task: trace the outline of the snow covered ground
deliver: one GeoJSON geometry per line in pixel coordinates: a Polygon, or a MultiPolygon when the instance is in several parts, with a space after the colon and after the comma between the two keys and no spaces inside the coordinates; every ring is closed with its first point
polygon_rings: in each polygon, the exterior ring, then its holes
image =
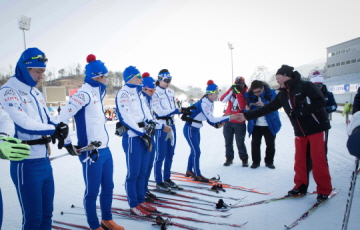
{"type": "MultiPolygon", "coordinates": [[[[283,125],[276,139],[275,171],[265,167],[263,161],[259,168],[255,169],[241,167],[240,159],[236,156],[234,160],[234,164],[228,167],[222,166],[225,160],[224,145],[224,140],[221,129],[217,130],[207,124],[201,129],[201,147],[202,151],[201,162],[202,175],[209,177],[219,174],[223,182],[235,185],[239,185],[265,192],[274,192],[269,195],[263,195],[229,189],[219,195],[234,197],[246,197],[241,204],[282,196],[293,187],[294,139],[293,130],[285,113],[280,112],[281,120],[283,125]]],[[[342,190],[337,195],[302,222],[294,229],[301,230],[326,230],[341,229],[347,198],[351,173],[354,169],[354,158],[348,152],[346,148],[347,135],[345,129],[345,119],[341,114],[335,113],[331,122],[332,128],[329,135],[328,152],[328,158],[332,179],[333,187],[342,190]]],[[[226,218],[207,217],[180,211],[162,208],[157,208],[161,211],[211,221],[234,223],[250,222],[241,229],[256,230],[275,230],[284,229],[284,224],[290,224],[311,206],[315,201],[317,195],[309,195],[301,198],[229,210],[232,215],[226,218]]],[[[52,164],[55,182],[54,220],[65,221],[88,226],[82,208],[73,209],[69,207],[73,204],[78,207],[82,207],[82,198],[84,190],[84,186],[80,163],[77,157],[67,156],[53,161],[52,164]],[[68,214],[61,215],[61,211],[75,213],[80,213],[80,215],[68,214]]],[[[4,213],[3,230],[14,230],[21,229],[21,212],[17,197],[15,188],[10,178],[8,161],[0,161],[0,186],[2,190],[4,206],[4,213]]],[[[112,152],[114,161],[114,168],[115,194],[125,194],[124,183],[126,172],[125,155],[122,149],[120,137],[114,136],[115,122],[108,122],[107,126],[110,137],[110,148],[112,152]]],[[[178,140],[172,170],[185,173],[189,151],[187,143],[182,133],[183,122],[176,116],[178,140]]],[[[115,221],[129,230],[161,229],[159,226],[152,226],[150,222],[124,219],[120,217],[114,216],[115,221]]],[[[360,223],[358,216],[360,212],[360,185],[357,185],[350,217],[348,229],[359,229],[360,223]]],[[[231,229],[234,227],[226,227],[218,225],[201,224],[177,219],[173,219],[173,221],[204,229],[231,229]]],[[[113,207],[128,208],[127,202],[114,200],[113,207]]],[[[212,201],[217,201],[218,199],[182,192],[178,192],[185,195],[195,196],[212,201]]],[[[220,117],[223,106],[220,102],[215,105],[216,114],[220,117]]],[[[58,150],[54,144],[52,148],[54,156],[62,154],[66,150],[58,150]]],[[[250,139],[246,136],[246,144],[249,155],[251,152],[250,139]]],[[[315,190],[316,186],[311,176],[309,191],[315,190]]],[[[71,132],[72,138],[76,139],[74,131],[71,132]]],[[[174,225],[168,229],[177,229],[174,225]]],[[[199,190],[200,191],[215,194],[207,191],[199,190]]],[[[225,202],[232,202],[225,199],[225,202]]]]}

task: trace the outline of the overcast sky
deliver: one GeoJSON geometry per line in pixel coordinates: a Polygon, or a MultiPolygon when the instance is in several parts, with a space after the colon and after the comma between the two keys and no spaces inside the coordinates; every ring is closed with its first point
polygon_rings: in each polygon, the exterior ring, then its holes
{"type": "Polygon", "coordinates": [[[212,79],[219,85],[231,84],[232,75],[231,66],[231,54],[227,42],[233,43],[234,76],[243,76],[248,80],[259,64],[271,69],[277,69],[283,64],[297,66],[311,62],[317,59],[326,57],[326,48],[333,45],[359,37],[360,19],[360,0],[301,0],[168,0],[52,0],[0,0],[0,72],[10,72],[10,64],[14,70],[17,61],[24,48],[22,31],[18,27],[18,20],[22,14],[31,18],[30,31],[26,31],[26,47],[38,47],[49,57],[48,70],[56,73],[60,69],[74,68],[79,62],[83,68],[86,63],[86,56],[91,53],[104,62],[110,71],[123,71],[128,65],[134,65],[142,72],[148,72],[155,77],[161,69],[167,68],[173,77],[173,84],[182,87],[189,85],[205,88],[207,80],[212,79]]]}

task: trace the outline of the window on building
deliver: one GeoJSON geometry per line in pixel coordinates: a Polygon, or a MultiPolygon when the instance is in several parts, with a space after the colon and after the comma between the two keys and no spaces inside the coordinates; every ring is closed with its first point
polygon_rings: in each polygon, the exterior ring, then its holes
{"type": "Polygon", "coordinates": [[[341,52],[341,54],[345,53],[345,49],[342,49],[341,52]]]}
{"type": "Polygon", "coordinates": [[[331,67],[335,67],[335,63],[331,65],[331,67]]]}
{"type": "Polygon", "coordinates": [[[357,46],[357,50],[360,50],[360,44],[358,45],[357,46]]]}
{"type": "Polygon", "coordinates": [[[342,61],[341,64],[341,66],[345,65],[345,61],[342,61]]]}
{"type": "Polygon", "coordinates": [[[352,59],[351,62],[352,63],[356,63],[356,59],[352,59]]]}
{"type": "Polygon", "coordinates": [[[331,64],[330,63],[327,67],[327,68],[331,68],[331,64]]]}
{"type": "Polygon", "coordinates": [[[346,48],[346,52],[350,52],[350,47],[348,48],[346,48]]]}
{"type": "Polygon", "coordinates": [[[340,53],[340,51],[336,51],[336,55],[339,55],[340,53]]]}
{"type": "Polygon", "coordinates": [[[340,63],[336,63],[336,67],[340,66],[340,63]]]}
{"type": "Polygon", "coordinates": [[[331,56],[335,56],[335,52],[333,52],[332,51],[331,56]]]}
{"type": "Polygon", "coordinates": [[[350,60],[348,60],[347,59],[346,64],[350,64],[350,60]]]}
{"type": "Polygon", "coordinates": [[[357,62],[360,63],[360,58],[359,59],[358,57],[357,62]]]}

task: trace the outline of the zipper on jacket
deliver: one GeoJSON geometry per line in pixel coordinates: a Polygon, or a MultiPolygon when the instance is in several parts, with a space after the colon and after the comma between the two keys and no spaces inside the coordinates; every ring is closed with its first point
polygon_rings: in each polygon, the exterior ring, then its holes
{"type": "MultiPolygon", "coordinates": [[[[285,85],[288,91],[288,100],[290,108],[293,110],[294,107],[295,105],[295,94],[294,97],[294,106],[293,106],[291,102],[290,92],[290,88],[288,87],[287,86],[285,82],[285,85]]],[[[304,136],[305,136],[305,134],[302,128],[298,119],[296,117],[295,120],[296,120],[299,127],[304,136]]]]}

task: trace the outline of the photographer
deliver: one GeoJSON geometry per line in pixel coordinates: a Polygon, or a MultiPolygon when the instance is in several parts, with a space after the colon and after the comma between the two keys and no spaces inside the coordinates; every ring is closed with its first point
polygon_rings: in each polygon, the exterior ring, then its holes
{"type": "MultiPolygon", "coordinates": [[[[246,133],[246,125],[245,121],[240,122],[233,119],[229,121],[231,122],[226,122],[223,129],[223,134],[225,139],[226,157],[226,161],[223,166],[228,166],[233,163],[234,156],[233,141],[235,136],[236,143],[238,150],[239,156],[242,161],[242,167],[248,167],[248,156],[246,147],[244,142],[246,133]]],[[[245,79],[242,77],[236,77],[234,84],[221,96],[220,101],[228,104],[224,115],[230,115],[243,112],[245,108],[246,104],[243,93],[245,93],[248,88],[245,83],[245,79]]]]}

